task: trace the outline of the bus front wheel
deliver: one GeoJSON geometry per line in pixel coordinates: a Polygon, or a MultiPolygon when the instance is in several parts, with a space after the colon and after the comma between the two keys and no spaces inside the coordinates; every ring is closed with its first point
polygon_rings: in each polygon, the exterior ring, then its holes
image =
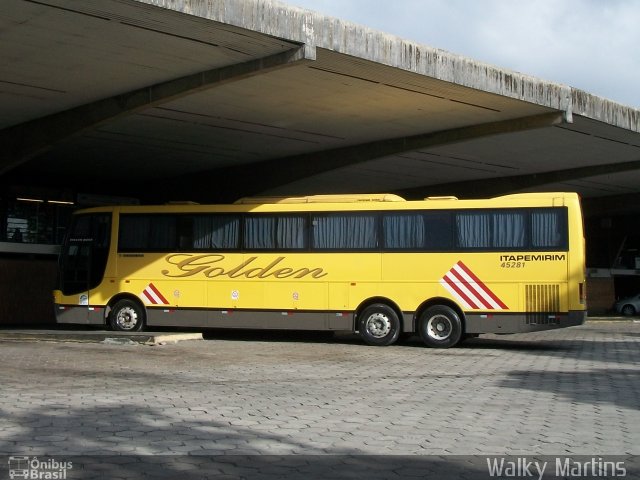
{"type": "Polygon", "coordinates": [[[142,329],[144,321],[144,312],[141,306],[137,303],[128,299],[124,299],[117,302],[112,309],[110,313],[110,325],[113,330],[130,332],[139,331],[142,329]]]}
{"type": "Polygon", "coordinates": [[[419,332],[423,341],[427,346],[435,348],[448,348],[454,346],[460,341],[462,334],[462,324],[459,316],[452,308],[443,305],[431,306],[421,314],[419,324],[419,332]]]}
{"type": "Polygon", "coordinates": [[[372,304],[364,309],[359,315],[358,326],[359,333],[362,338],[367,344],[375,346],[385,346],[390,345],[396,342],[399,336],[401,328],[399,317],[395,311],[387,305],[383,304],[372,304]]]}

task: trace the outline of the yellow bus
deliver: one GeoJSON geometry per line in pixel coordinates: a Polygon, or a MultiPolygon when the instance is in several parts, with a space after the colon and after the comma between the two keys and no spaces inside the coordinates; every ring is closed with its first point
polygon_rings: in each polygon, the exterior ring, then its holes
{"type": "Polygon", "coordinates": [[[517,333],[580,325],[585,320],[585,252],[580,202],[576,193],[529,193],[478,200],[459,200],[454,197],[436,197],[412,202],[390,194],[326,195],[289,198],[270,197],[242,199],[231,205],[203,205],[121,206],[94,208],[76,212],[60,256],[59,285],[54,293],[57,322],[64,323],[106,325],[115,330],[134,331],[153,326],[356,331],[368,345],[392,345],[401,334],[418,333],[428,347],[448,348],[467,337],[485,333],[517,333]]]}

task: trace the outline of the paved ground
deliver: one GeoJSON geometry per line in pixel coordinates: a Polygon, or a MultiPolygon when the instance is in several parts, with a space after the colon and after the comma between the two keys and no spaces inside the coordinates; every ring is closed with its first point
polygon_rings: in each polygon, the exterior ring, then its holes
{"type": "MultiPolygon", "coordinates": [[[[161,346],[0,341],[0,455],[52,456],[58,458],[77,455],[306,455],[330,454],[350,458],[354,455],[583,455],[640,455],[640,323],[609,321],[561,330],[510,336],[484,336],[452,350],[425,349],[416,339],[389,348],[368,347],[352,336],[318,340],[309,334],[215,332],[206,339],[161,346]]],[[[270,463],[275,479],[294,457],[286,457],[270,463]]],[[[416,457],[403,457],[408,469],[416,457]]]]}

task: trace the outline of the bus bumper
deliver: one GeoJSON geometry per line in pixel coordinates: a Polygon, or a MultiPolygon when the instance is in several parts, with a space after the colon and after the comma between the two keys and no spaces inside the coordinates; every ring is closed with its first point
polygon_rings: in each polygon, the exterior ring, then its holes
{"type": "Polygon", "coordinates": [[[72,324],[105,326],[106,322],[106,312],[104,307],[96,307],[58,304],[54,304],[54,312],[57,324],[72,324]]]}
{"type": "Polygon", "coordinates": [[[54,311],[57,324],[87,324],[87,307],[67,305],[54,304],[54,311]]]}
{"type": "Polygon", "coordinates": [[[69,304],[69,297],[65,297],[60,290],[53,290],[54,313],[57,324],[71,324],[94,325],[105,325],[106,311],[104,306],[99,306],[89,305],[86,301],[82,302],[83,293],[78,297],[79,303],[69,304]]]}
{"type": "Polygon", "coordinates": [[[465,333],[486,333],[509,334],[548,330],[573,326],[578,326],[584,324],[587,313],[585,310],[579,310],[566,313],[535,313],[513,314],[467,314],[465,318],[466,322],[465,333]]]}

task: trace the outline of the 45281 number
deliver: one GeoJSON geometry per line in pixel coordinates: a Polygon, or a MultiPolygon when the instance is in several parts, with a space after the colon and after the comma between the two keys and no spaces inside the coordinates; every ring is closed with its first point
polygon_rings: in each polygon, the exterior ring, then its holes
{"type": "Polygon", "coordinates": [[[524,268],[526,264],[526,262],[502,262],[500,266],[503,268],[513,269],[516,268],[524,268]]]}

